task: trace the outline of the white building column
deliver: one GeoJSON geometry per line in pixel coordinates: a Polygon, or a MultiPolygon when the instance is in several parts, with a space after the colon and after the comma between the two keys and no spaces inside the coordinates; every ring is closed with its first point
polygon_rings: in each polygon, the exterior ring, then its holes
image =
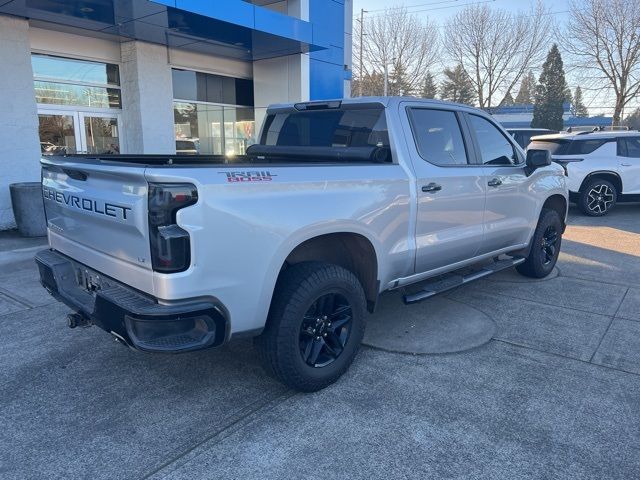
{"type": "Polygon", "coordinates": [[[37,111],[30,54],[30,44],[28,32],[29,26],[26,20],[10,17],[0,16],[0,64],[2,68],[0,79],[0,173],[0,231],[16,226],[12,210],[9,189],[10,183],[40,180],[40,154],[37,111]]]}
{"type": "MultiPolygon", "coordinates": [[[[306,53],[256,61],[253,64],[254,97],[256,133],[258,133],[266,114],[266,107],[274,103],[284,103],[308,101],[310,97],[309,64],[309,57],[306,53]]],[[[287,11],[288,15],[307,21],[309,17],[309,0],[287,0],[287,11]]]]}
{"type": "Polygon", "coordinates": [[[139,41],[130,41],[122,44],[121,49],[122,63],[121,76],[123,119],[122,127],[125,143],[124,153],[139,154],[143,153],[168,154],[175,154],[175,144],[172,79],[171,68],[168,62],[166,47],[139,41]]]}

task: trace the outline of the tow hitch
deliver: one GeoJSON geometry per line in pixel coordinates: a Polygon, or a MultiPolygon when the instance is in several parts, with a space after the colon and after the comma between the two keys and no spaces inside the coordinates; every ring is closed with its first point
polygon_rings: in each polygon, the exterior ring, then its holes
{"type": "Polygon", "coordinates": [[[91,323],[85,316],[79,313],[72,313],[67,315],[67,319],[68,327],[72,329],[78,327],[90,327],[91,323]]]}

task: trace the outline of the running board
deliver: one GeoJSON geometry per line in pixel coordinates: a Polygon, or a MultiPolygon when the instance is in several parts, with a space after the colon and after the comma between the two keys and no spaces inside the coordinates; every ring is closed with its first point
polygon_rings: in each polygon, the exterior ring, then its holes
{"type": "Polygon", "coordinates": [[[405,294],[403,298],[405,304],[411,304],[416,303],[457,287],[523,263],[526,258],[519,257],[515,257],[502,260],[498,260],[493,263],[485,265],[479,269],[469,271],[468,269],[464,274],[453,272],[426,282],[423,288],[415,293],[405,294]]]}

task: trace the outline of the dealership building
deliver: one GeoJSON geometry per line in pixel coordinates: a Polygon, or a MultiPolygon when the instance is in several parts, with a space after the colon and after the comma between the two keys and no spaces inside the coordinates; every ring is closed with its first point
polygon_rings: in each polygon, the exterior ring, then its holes
{"type": "Polygon", "coordinates": [[[0,221],[0,230],[15,226],[9,193],[9,183],[39,180],[39,157],[47,153],[76,153],[241,154],[255,138],[268,104],[343,97],[350,94],[352,0],[91,0],[75,1],[53,0],[0,0],[0,221]]]}

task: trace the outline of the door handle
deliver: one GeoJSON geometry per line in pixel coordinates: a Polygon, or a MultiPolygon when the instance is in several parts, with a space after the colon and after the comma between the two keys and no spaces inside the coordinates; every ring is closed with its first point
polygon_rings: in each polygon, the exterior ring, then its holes
{"type": "Polygon", "coordinates": [[[432,182],[427,185],[423,186],[422,187],[422,192],[429,193],[434,193],[438,191],[442,190],[442,186],[438,184],[432,182]]]}
{"type": "Polygon", "coordinates": [[[621,165],[627,167],[632,166],[632,164],[628,163],[621,163],[621,165]]]}
{"type": "Polygon", "coordinates": [[[494,178],[488,182],[488,186],[493,187],[497,187],[501,185],[502,185],[502,180],[498,179],[499,178],[494,178]]]}

